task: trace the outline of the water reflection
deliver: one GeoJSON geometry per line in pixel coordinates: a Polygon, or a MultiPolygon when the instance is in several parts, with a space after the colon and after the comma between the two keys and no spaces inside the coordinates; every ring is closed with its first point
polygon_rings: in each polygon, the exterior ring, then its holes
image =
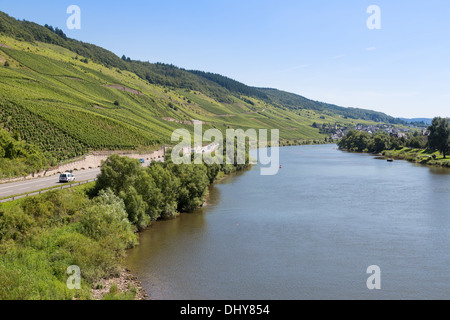
{"type": "Polygon", "coordinates": [[[441,175],[450,175],[450,168],[438,167],[428,167],[430,171],[432,174],[441,175]]]}

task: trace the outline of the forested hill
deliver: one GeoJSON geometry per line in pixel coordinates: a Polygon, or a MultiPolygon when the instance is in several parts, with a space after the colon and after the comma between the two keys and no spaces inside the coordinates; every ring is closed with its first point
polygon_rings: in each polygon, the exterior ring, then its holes
{"type": "Polygon", "coordinates": [[[296,94],[270,88],[259,88],[248,86],[239,82],[224,76],[217,74],[199,71],[189,71],[192,73],[214,82],[227,89],[234,94],[251,96],[262,100],[279,107],[284,107],[293,110],[309,109],[314,111],[331,115],[339,115],[353,119],[360,119],[397,124],[404,124],[404,121],[390,116],[383,113],[370,110],[355,108],[347,108],[323,102],[311,100],[296,94]]]}
{"type": "Polygon", "coordinates": [[[387,115],[381,112],[357,108],[347,108],[323,102],[311,100],[299,95],[275,89],[265,88],[260,88],[259,91],[267,95],[270,101],[275,104],[295,110],[300,109],[309,109],[318,112],[331,115],[339,115],[353,119],[363,119],[378,122],[382,122],[396,124],[405,124],[403,120],[387,115]]]}
{"type": "Polygon", "coordinates": [[[175,129],[182,128],[193,130],[192,119],[204,122],[204,129],[215,128],[224,131],[229,128],[254,129],[280,129],[281,143],[288,144],[325,141],[331,134],[319,130],[318,124],[350,126],[363,122],[379,121],[396,122],[392,117],[366,110],[348,109],[313,101],[299,96],[272,89],[254,88],[220,75],[198,71],[190,71],[167,64],[136,61],[125,55],[120,57],[101,47],[68,38],[61,29],[47,25],[41,26],[32,22],[17,20],[0,11],[0,178],[21,175],[54,165],[60,161],[83,155],[92,150],[146,150],[170,143],[171,134],[175,129]]]}

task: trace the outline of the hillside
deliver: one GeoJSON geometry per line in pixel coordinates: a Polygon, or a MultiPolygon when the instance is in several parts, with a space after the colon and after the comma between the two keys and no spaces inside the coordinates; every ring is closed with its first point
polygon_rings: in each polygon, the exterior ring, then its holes
{"type": "Polygon", "coordinates": [[[414,118],[410,119],[406,118],[399,118],[402,120],[406,122],[406,123],[415,124],[420,124],[424,126],[428,126],[432,124],[432,118],[414,118]]]}
{"type": "Polygon", "coordinates": [[[346,108],[331,104],[318,101],[311,100],[299,95],[275,89],[267,88],[261,88],[251,87],[220,75],[198,71],[189,71],[192,73],[200,76],[204,78],[215,82],[221,86],[224,87],[234,94],[250,96],[261,100],[280,108],[287,108],[294,111],[306,109],[333,116],[341,116],[345,118],[366,120],[378,122],[384,122],[394,124],[405,124],[401,119],[397,119],[380,112],[356,108],[346,108]]]}
{"type": "Polygon", "coordinates": [[[12,168],[0,170],[0,178],[25,174],[54,165],[58,162],[85,154],[91,150],[143,150],[155,148],[163,144],[169,144],[172,132],[179,128],[193,129],[192,119],[203,121],[205,129],[216,128],[223,130],[230,128],[280,129],[282,143],[298,143],[310,141],[323,141],[327,136],[311,125],[315,123],[338,123],[351,126],[357,123],[375,121],[396,122],[392,117],[366,110],[349,109],[312,101],[299,96],[272,89],[253,88],[223,76],[197,71],[189,71],[167,64],[134,61],[125,57],[120,58],[111,52],[94,45],[67,38],[61,30],[25,21],[19,21],[0,12],[0,132],[3,137],[0,141],[0,168],[12,168]]]}

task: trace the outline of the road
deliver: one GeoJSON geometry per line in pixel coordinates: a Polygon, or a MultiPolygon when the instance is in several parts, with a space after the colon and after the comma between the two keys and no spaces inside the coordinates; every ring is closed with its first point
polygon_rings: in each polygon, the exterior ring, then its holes
{"type": "MultiPolygon", "coordinates": [[[[28,194],[41,190],[59,186],[63,187],[68,184],[63,184],[59,183],[59,176],[55,174],[54,176],[30,179],[30,180],[0,184],[0,198],[1,199],[18,195],[28,194]]],[[[91,169],[79,171],[74,171],[73,173],[76,179],[75,183],[76,182],[90,180],[96,178],[100,172],[100,168],[94,168],[96,169],[91,169]]],[[[212,144],[202,148],[203,153],[210,153],[216,150],[217,147],[216,144],[212,144]]],[[[145,167],[149,166],[152,162],[147,160],[142,165],[145,167]]],[[[164,162],[164,159],[154,160],[160,162],[164,162]]],[[[8,201],[10,199],[1,200],[0,203],[8,201]]]]}
{"type": "MultiPolygon", "coordinates": [[[[59,178],[58,174],[53,176],[39,178],[23,181],[0,184],[0,199],[3,198],[20,194],[29,193],[43,189],[57,186],[64,185],[59,183],[59,178]]],[[[100,168],[86,170],[73,172],[77,182],[78,181],[83,181],[96,178],[100,172],[100,168]]]]}
{"type": "MultiPolygon", "coordinates": [[[[13,196],[29,193],[48,188],[59,186],[65,186],[66,184],[59,183],[59,175],[49,176],[50,177],[35,178],[30,180],[0,184],[0,199],[13,196]]],[[[100,168],[94,168],[96,169],[91,169],[79,171],[74,171],[73,173],[76,179],[75,182],[84,181],[88,180],[95,179],[100,172],[100,168]]],[[[152,161],[146,161],[142,164],[145,167],[150,165],[152,161]]],[[[155,161],[164,162],[163,158],[155,161]]]]}

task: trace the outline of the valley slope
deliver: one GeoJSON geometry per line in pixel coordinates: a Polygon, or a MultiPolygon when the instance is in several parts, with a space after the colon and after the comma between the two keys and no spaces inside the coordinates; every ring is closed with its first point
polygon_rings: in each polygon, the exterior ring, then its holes
{"type": "Polygon", "coordinates": [[[254,88],[220,75],[198,71],[190,71],[166,64],[135,61],[125,57],[120,58],[110,51],[94,45],[67,38],[61,30],[25,21],[19,21],[0,11],[0,178],[25,175],[87,153],[92,150],[130,150],[147,151],[169,143],[174,129],[183,128],[193,131],[192,119],[203,121],[205,129],[216,128],[224,132],[227,128],[256,129],[280,129],[282,144],[295,144],[324,141],[330,135],[319,131],[314,123],[352,126],[357,123],[390,122],[395,124],[398,120],[381,113],[366,110],[345,108],[310,100],[297,95],[273,89],[254,88]]]}

